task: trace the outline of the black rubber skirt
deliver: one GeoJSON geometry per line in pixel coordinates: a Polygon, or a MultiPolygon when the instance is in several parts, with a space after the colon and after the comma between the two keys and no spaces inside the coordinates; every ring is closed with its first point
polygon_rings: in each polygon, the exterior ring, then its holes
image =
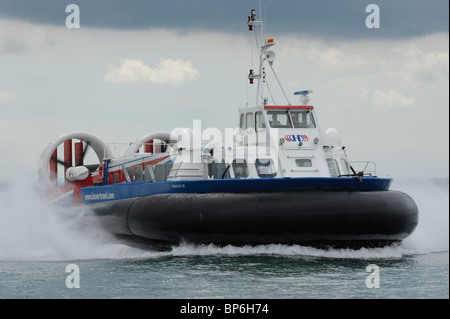
{"type": "Polygon", "coordinates": [[[109,231],[122,238],[151,247],[176,245],[182,243],[228,245],[293,244],[315,246],[350,247],[378,247],[401,241],[412,233],[418,224],[418,209],[413,199],[406,194],[396,191],[359,191],[295,190],[266,193],[262,192],[250,193],[217,193],[195,194],[190,193],[162,194],[138,198],[133,198],[92,205],[103,226],[109,231]]]}

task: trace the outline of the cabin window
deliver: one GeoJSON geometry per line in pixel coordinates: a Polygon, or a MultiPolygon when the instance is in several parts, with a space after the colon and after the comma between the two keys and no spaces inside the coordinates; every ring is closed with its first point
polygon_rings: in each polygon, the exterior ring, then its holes
{"type": "Polygon", "coordinates": [[[134,168],[132,167],[126,167],[126,171],[127,171],[129,178],[130,176],[130,181],[133,181],[134,179],[134,168]]]}
{"type": "Polygon", "coordinates": [[[292,126],[290,118],[288,111],[268,111],[267,113],[270,125],[274,128],[292,128],[292,126]]]}
{"type": "Polygon", "coordinates": [[[146,165],[145,168],[144,173],[145,171],[145,181],[150,182],[156,181],[155,174],[151,165],[146,165]]]}
{"type": "Polygon", "coordinates": [[[338,172],[337,163],[334,159],[330,158],[326,158],[327,162],[330,172],[330,174],[332,177],[336,177],[338,176],[338,172]]]}
{"type": "Polygon", "coordinates": [[[208,164],[208,176],[213,179],[217,179],[220,177],[218,177],[220,173],[220,164],[215,162],[212,162],[208,164]]]}
{"type": "Polygon", "coordinates": [[[214,161],[208,164],[208,174],[211,179],[222,179],[222,175],[224,180],[229,178],[229,169],[227,169],[228,164],[227,164],[223,161],[218,163],[214,161]]]}
{"type": "Polygon", "coordinates": [[[256,170],[259,177],[266,178],[271,178],[275,177],[277,173],[272,159],[256,159],[255,164],[256,170]]]}
{"type": "Polygon", "coordinates": [[[245,125],[245,121],[244,114],[241,114],[240,117],[240,128],[244,130],[246,129],[245,125]]]}
{"type": "Polygon", "coordinates": [[[248,129],[253,128],[254,130],[254,114],[252,113],[247,113],[246,116],[246,129],[248,129]]]}
{"type": "Polygon", "coordinates": [[[324,146],[323,148],[325,156],[330,173],[331,176],[333,177],[337,177],[339,174],[338,164],[336,160],[333,157],[331,149],[329,146],[324,146]]]}
{"type": "Polygon", "coordinates": [[[245,178],[249,176],[248,168],[246,160],[242,159],[234,159],[232,165],[235,177],[238,178],[245,178]]]}
{"type": "Polygon", "coordinates": [[[310,110],[292,110],[290,111],[292,118],[294,128],[315,128],[316,126],[312,113],[310,110]]]}
{"type": "Polygon", "coordinates": [[[312,163],[311,159],[296,159],[295,162],[298,167],[312,167],[312,163]]]}
{"type": "Polygon", "coordinates": [[[142,166],[139,166],[135,167],[135,181],[138,182],[142,182],[143,180],[143,168],[142,166]]]}
{"type": "Polygon", "coordinates": [[[164,169],[163,164],[159,163],[154,166],[155,172],[154,171],[156,181],[163,181],[164,179],[164,169]]]}
{"type": "Polygon", "coordinates": [[[340,171],[339,167],[338,162],[335,158],[334,160],[337,173],[337,177],[338,176],[341,174],[340,171]]]}
{"type": "Polygon", "coordinates": [[[167,176],[168,177],[173,166],[173,163],[165,163],[164,166],[164,180],[167,180],[167,176]]]}
{"type": "Polygon", "coordinates": [[[266,127],[265,125],[264,118],[262,112],[256,112],[256,121],[255,125],[256,129],[257,132],[262,131],[264,131],[266,127]]]}

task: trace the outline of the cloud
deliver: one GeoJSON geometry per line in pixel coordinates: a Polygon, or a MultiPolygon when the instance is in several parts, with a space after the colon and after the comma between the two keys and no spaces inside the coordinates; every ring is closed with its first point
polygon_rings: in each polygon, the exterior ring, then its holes
{"type": "Polygon", "coordinates": [[[317,64],[322,65],[333,67],[337,67],[348,68],[346,67],[359,68],[367,65],[371,62],[369,61],[358,54],[352,54],[346,53],[336,47],[332,47],[328,49],[320,48],[312,48],[309,52],[309,58],[317,64]]]}
{"type": "Polygon", "coordinates": [[[374,110],[383,112],[387,111],[392,108],[400,107],[407,108],[416,106],[414,98],[405,96],[393,90],[389,90],[388,92],[378,91],[373,94],[373,102],[374,110]]]}
{"type": "Polygon", "coordinates": [[[50,32],[50,27],[39,25],[34,25],[30,23],[11,20],[0,20],[0,53],[17,53],[29,48],[36,47],[40,47],[50,45],[54,45],[59,39],[55,37],[55,32],[50,32]]]}
{"type": "Polygon", "coordinates": [[[195,69],[190,61],[184,61],[180,59],[173,60],[165,58],[161,58],[159,63],[155,68],[151,68],[143,63],[142,61],[134,59],[129,59],[121,60],[121,65],[118,67],[110,66],[110,70],[105,77],[105,81],[109,82],[120,83],[127,82],[131,83],[140,82],[163,83],[172,83],[179,84],[190,81],[197,81],[200,77],[200,73],[195,69]]]}
{"type": "Polygon", "coordinates": [[[449,73],[449,52],[439,51],[424,52],[415,45],[413,43],[408,50],[404,53],[405,57],[404,67],[406,76],[409,76],[426,81],[438,79],[443,77],[448,79],[449,73]]]}

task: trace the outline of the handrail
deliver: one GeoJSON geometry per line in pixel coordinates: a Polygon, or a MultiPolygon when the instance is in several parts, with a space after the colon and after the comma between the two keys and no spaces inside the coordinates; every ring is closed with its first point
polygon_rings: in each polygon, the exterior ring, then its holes
{"type": "Polygon", "coordinates": [[[374,161],[352,161],[351,160],[350,165],[354,166],[355,170],[359,172],[362,172],[363,175],[371,176],[375,176],[377,175],[376,172],[377,171],[376,164],[374,161]],[[373,168],[369,169],[367,168],[370,168],[369,165],[373,165],[373,168]],[[355,164],[357,165],[352,165],[355,164]],[[362,170],[361,168],[362,166],[362,170]]]}

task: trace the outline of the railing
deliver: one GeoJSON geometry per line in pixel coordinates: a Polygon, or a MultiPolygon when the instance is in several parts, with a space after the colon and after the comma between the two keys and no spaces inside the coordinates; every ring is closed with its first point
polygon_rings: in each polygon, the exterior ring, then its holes
{"type": "MultiPolygon", "coordinates": [[[[153,141],[155,142],[151,142],[142,144],[138,151],[138,152],[143,153],[148,153],[146,152],[155,153],[160,153],[166,151],[166,148],[167,144],[160,141],[153,141]]],[[[133,143],[127,143],[111,142],[106,144],[110,150],[113,156],[113,158],[118,158],[122,157],[124,153],[133,143]]]]}
{"type": "Polygon", "coordinates": [[[349,163],[357,173],[361,172],[365,176],[376,176],[376,163],[372,161],[353,161],[349,163]]]}

